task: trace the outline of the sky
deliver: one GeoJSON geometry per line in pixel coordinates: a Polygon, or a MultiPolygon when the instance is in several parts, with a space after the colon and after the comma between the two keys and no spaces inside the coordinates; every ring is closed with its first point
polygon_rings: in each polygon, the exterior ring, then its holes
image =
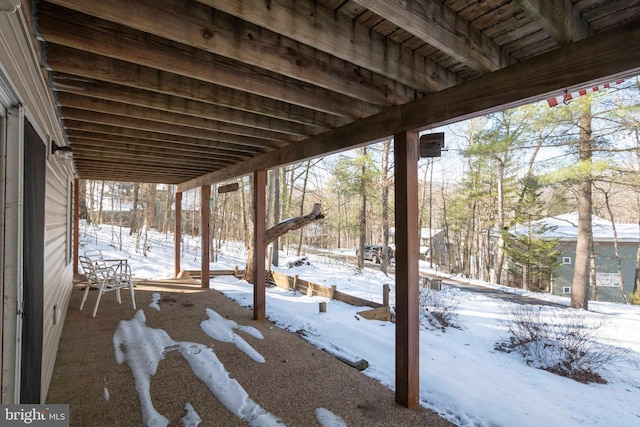
{"type": "MultiPolygon", "coordinates": [[[[509,316],[516,304],[447,286],[447,276],[443,275],[444,285],[438,296],[451,305],[455,327],[440,329],[432,327],[422,311],[420,334],[420,404],[459,426],[640,426],[640,307],[611,303],[589,302],[590,311],[548,307],[540,307],[542,315],[550,318],[579,316],[589,324],[600,324],[593,342],[612,350],[615,358],[597,371],[606,380],[606,384],[584,384],[535,367],[540,361],[526,361],[519,353],[498,351],[499,344],[508,341],[509,316]]],[[[114,334],[114,358],[130,366],[139,394],[144,425],[166,425],[170,422],[162,414],[162,408],[154,408],[149,393],[149,384],[164,353],[168,351],[178,351],[216,398],[238,417],[255,426],[281,426],[280,414],[266,413],[229,374],[210,348],[198,343],[175,342],[164,330],[147,327],[144,314],[145,310],[163,310],[159,292],[148,301],[138,301],[139,309],[132,319],[123,319],[114,334]]],[[[266,312],[268,320],[293,333],[303,329],[309,342],[320,347],[329,345],[347,358],[367,359],[368,368],[361,372],[394,390],[395,385],[395,325],[390,322],[366,320],[357,314],[363,308],[320,297],[313,297],[274,287],[267,289],[266,312]],[[326,313],[318,313],[318,302],[327,302],[326,313]]],[[[343,255],[356,253],[352,248],[332,250],[336,258],[307,254],[309,264],[287,269],[288,253],[282,252],[279,271],[326,286],[336,285],[340,291],[381,303],[383,284],[391,284],[391,307],[394,303],[394,279],[373,268],[366,268],[360,272],[343,255]]],[[[116,251],[111,238],[121,233],[105,225],[97,227],[83,225],[81,229],[81,251],[100,248],[106,257],[128,258],[136,279],[157,279],[173,277],[173,236],[153,234],[147,259],[134,251],[134,237],[123,231],[123,251],[116,251]]],[[[213,309],[203,313],[202,330],[214,339],[231,341],[256,363],[264,363],[264,358],[251,347],[250,341],[262,338],[259,331],[220,317],[213,309]]],[[[252,284],[229,276],[221,276],[211,280],[211,286],[243,306],[253,305],[252,284]]],[[[245,256],[242,248],[234,244],[225,244],[211,269],[243,268],[245,256]]],[[[461,277],[455,279],[503,292],[522,294],[568,307],[569,300],[564,297],[528,292],[461,277]]],[[[200,269],[196,242],[188,241],[183,244],[182,269],[200,269]]],[[[317,408],[316,417],[323,427],[346,426],[343,418],[324,408],[317,408]]],[[[188,402],[182,425],[198,426],[200,417],[188,402]]],[[[428,271],[428,263],[421,262],[420,271],[428,271]]],[[[104,389],[102,394],[108,399],[110,390],[104,389]]]]}

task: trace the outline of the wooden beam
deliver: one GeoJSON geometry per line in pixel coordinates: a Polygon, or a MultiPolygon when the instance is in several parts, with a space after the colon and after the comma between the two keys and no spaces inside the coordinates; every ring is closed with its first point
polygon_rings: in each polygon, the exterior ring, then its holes
{"type": "Polygon", "coordinates": [[[541,0],[513,0],[520,6],[522,10],[541,26],[543,30],[559,43],[564,45],[573,42],[586,38],[589,34],[589,25],[581,16],[579,10],[575,8],[571,0],[557,0],[553,1],[541,0]]]}
{"type": "Polygon", "coordinates": [[[210,216],[211,208],[210,210],[211,187],[210,185],[205,185],[201,187],[201,254],[202,252],[201,261],[201,273],[202,271],[201,284],[202,288],[209,288],[210,274],[209,276],[210,252],[210,216]]]}
{"type": "MultiPolygon", "coordinates": [[[[270,31],[199,3],[156,0],[152,3],[136,2],[136,13],[131,13],[131,2],[127,0],[117,0],[88,2],[84,0],[50,0],[50,2],[77,11],[185,45],[270,71],[339,93],[347,93],[356,98],[377,105],[393,105],[408,102],[414,97],[414,90],[387,78],[362,69],[355,71],[353,65],[334,58],[311,47],[278,35],[270,31]]],[[[40,8],[40,13],[48,8],[40,8]]]]}
{"type": "MultiPolygon", "coordinates": [[[[51,10],[47,7],[40,9],[38,17],[38,30],[44,37],[46,41],[137,64],[151,67],[168,72],[240,90],[250,88],[253,93],[320,111],[352,118],[358,118],[381,111],[381,106],[346,95],[350,91],[336,92],[295,79],[244,64],[191,47],[148,34],[126,29],[122,27],[75,13],[63,13],[59,10],[51,10]]],[[[333,75],[334,80],[340,80],[343,76],[333,75]]]]}
{"type": "Polygon", "coordinates": [[[120,116],[70,108],[62,107],[60,116],[65,120],[88,122],[109,126],[126,128],[148,132],[159,133],[180,137],[185,137],[207,141],[216,142],[221,151],[228,150],[227,156],[238,156],[242,153],[265,151],[252,147],[270,148],[274,145],[269,141],[256,138],[251,138],[222,132],[183,126],[170,123],[165,123],[125,116],[120,116]]]}
{"type": "Polygon", "coordinates": [[[260,168],[267,169],[345,150],[387,138],[390,134],[439,126],[526,104],[560,93],[594,85],[640,73],[640,43],[629,44],[628,40],[640,40],[640,22],[634,22],[629,25],[564,46],[558,49],[453,87],[424,97],[403,106],[389,108],[383,112],[300,142],[284,150],[277,150],[258,156],[246,161],[178,185],[182,192],[196,187],[204,182],[218,182],[244,175],[260,168]]]}
{"type": "Polygon", "coordinates": [[[177,278],[181,270],[181,251],[182,229],[182,192],[176,192],[175,197],[175,209],[174,232],[174,277],[177,278]]]}
{"type": "Polygon", "coordinates": [[[146,149],[142,146],[129,146],[129,144],[111,143],[107,146],[99,139],[87,140],[89,139],[70,138],[73,147],[74,157],[83,158],[102,158],[114,160],[125,159],[136,162],[140,162],[147,165],[152,164],[157,164],[159,165],[168,163],[167,158],[171,159],[170,163],[184,169],[194,168],[194,170],[211,170],[223,167],[231,163],[230,161],[222,161],[213,154],[205,156],[195,154],[191,154],[187,151],[180,151],[156,149],[152,150],[146,149]]]}
{"type": "Polygon", "coordinates": [[[273,141],[273,146],[282,147],[302,139],[299,137],[288,134],[271,130],[260,129],[244,124],[238,124],[198,117],[128,104],[72,94],[64,93],[58,93],[58,103],[63,107],[121,116],[141,119],[211,131],[218,132],[263,140],[273,141]]]}
{"type": "MultiPolygon", "coordinates": [[[[172,171],[184,173],[188,172],[192,174],[204,173],[204,172],[217,168],[212,165],[194,165],[188,162],[184,162],[178,159],[174,162],[170,163],[165,160],[159,161],[154,161],[146,159],[140,159],[133,157],[116,155],[110,156],[103,154],[93,154],[79,149],[80,152],[74,162],[78,164],[89,161],[95,162],[94,165],[99,165],[100,160],[104,161],[106,168],[111,164],[116,169],[128,168],[135,171],[156,170],[165,170],[169,175],[172,171]]],[[[122,175],[119,180],[122,180],[122,175]]]]}
{"type": "Polygon", "coordinates": [[[451,72],[409,49],[332,9],[324,7],[322,3],[312,0],[269,0],[269,6],[254,7],[252,2],[233,0],[196,0],[200,2],[287,37],[318,49],[361,67],[401,82],[422,92],[434,92],[456,84],[461,81],[451,72]]]}
{"type": "Polygon", "coordinates": [[[83,96],[90,96],[94,99],[106,100],[201,118],[246,126],[250,125],[254,128],[286,134],[278,139],[292,142],[301,139],[300,136],[317,134],[326,131],[329,127],[290,121],[191,99],[175,96],[103,82],[82,80],[73,76],[56,74],[53,78],[54,87],[58,95],[58,102],[65,104],[61,94],[71,94],[83,96]]]}
{"type": "Polygon", "coordinates": [[[395,190],[396,264],[396,402],[409,408],[415,407],[419,402],[419,271],[418,265],[419,255],[418,201],[418,175],[417,171],[419,156],[419,136],[417,132],[406,132],[394,135],[395,190]]]}
{"type": "Polygon", "coordinates": [[[408,1],[404,0],[353,0],[357,3],[384,18],[469,67],[484,73],[494,71],[514,62],[508,55],[502,53],[501,48],[441,1],[435,0],[408,1]]]}
{"type": "Polygon", "coordinates": [[[346,118],[287,103],[266,97],[151,68],[47,42],[47,67],[55,71],[54,80],[57,86],[63,85],[83,89],[81,82],[88,79],[120,85],[131,88],[195,100],[214,105],[222,106],[303,124],[331,128],[343,125],[351,121],[346,118]]]}
{"type": "Polygon", "coordinates": [[[266,318],[265,261],[265,253],[266,249],[265,245],[266,219],[266,199],[265,192],[267,176],[266,170],[256,170],[253,174],[253,194],[252,207],[254,214],[253,250],[254,250],[253,264],[254,280],[254,309],[253,320],[263,320],[266,318]]]}
{"type": "MultiPolygon", "coordinates": [[[[155,139],[148,135],[137,137],[116,133],[119,128],[99,125],[87,126],[91,131],[80,130],[81,124],[87,122],[71,122],[66,131],[70,141],[102,149],[103,154],[114,150],[115,148],[130,149],[142,148],[147,150],[147,154],[160,156],[166,160],[167,154],[171,155],[198,158],[209,161],[216,161],[226,165],[229,161],[223,161],[227,156],[219,156],[217,146],[209,146],[207,141],[202,141],[201,145],[196,144],[197,140],[190,138],[178,138],[160,134],[163,139],[155,139]],[[104,128],[105,132],[97,132],[98,128],[104,128]]],[[[250,156],[252,152],[247,152],[246,157],[250,156]]]]}
{"type": "MultiPolygon", "coordinates": [[[[167,142],[172,144],[172,148],[180,150],[191,150],[195,152],[205,152],[214,151],[224,154],[226,149],[232,154],[243,154],[252,155],[266,151],[264,147],[240,146],[236,146],[214,140],[189,137],[125,127],[96,123],[88,121],[65,119],[64,123],[69,135],[73,134],[76,135],[76,131],[118,137],[118,138],[111,139],[114,141],[123,136],[122,141],[127,141],[125,137],[142,141],[149,141],[148,145],[153,146],[158,142],[167,142]]],[[[110,140],[104,136],[99,137],[104,140],[110,140]]],[[[83,137],[91,137],[91,135],[86,135],[83,137]]]]}

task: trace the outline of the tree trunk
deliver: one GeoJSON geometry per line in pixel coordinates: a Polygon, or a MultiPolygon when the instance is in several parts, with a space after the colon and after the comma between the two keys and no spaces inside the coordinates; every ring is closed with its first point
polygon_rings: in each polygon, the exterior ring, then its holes
{"type": "MultiPolygon", "coordinates": [[[[302,216],[304,212],[304,205],[308,180],[309,171],[311,166],[311,161],[307,161],[306,167],[305,167],[303,184],[301,198],[300,206],[299,215],[302,216]]],[[[304,235],[302,227],[300,231],[297,252],[297,256],[300,256],[302,252],[302,248],[304,240],[304,235]]]]}
{"type": "Polygon", "coordinates": [[[501,283],[503,265],[505,256],[504,251],[504,237],[503,235],[505,223],[504,219],[505,203],[504,177],[505,163],[504,158],[499,161],[497,185],[497,203],[498,201],[497,218],[498,240],[496,250],[496,260],[494,272],[495,277],[493,278],[492,282],[497,284],[501,283]]]}
{"type": "Polygon", "coordinates": [[[245,197],[245,193],[244,176],[240,180],[241,202],[242,218],[243,236],[243,240],[245,248],[249,248],[249,235],[247,214],[246,201],[245,197]]]}
{"type": "MultiPolygon", "coordinates": [[[[605,199],[605,206],[609,215],[610,220],[612,224],[613,233],[614,237],[614,248],[618,274],[619,276],[619,282],[621,293],[622,298],[625,304],[628,304],[627,297],[625,292],[624,279],[622,269],[617,230],[614,215],[610,204],[609,197],[609,193],[603,189],[600,189],[604,195],[605,199]]],[[[595,287],[595,281],[594,284],[595,287]]]]}
{"type": "Polygon", "coordinates": [[[392,183],[392,178],[389,173],[390,167],[389,157],[391,149],[391,140],[386,140],[383,146],[382,169],[383,180],[382,187],[382,223],[383,229],[382,256],[380,269],[386,276],[389,262],[389,249],[388,251],[389,241],[389,190],[392,183]]]}
{"type": "Polygon", "coordinates": [[[95,206],[95,193],[96,181],[92,180],[88,182],[90,182],[89,189],[89,219],[90,223],[96,223],[95,206]]]}
{"type": "Polygon", "coordinates": [[[87,184],[86,180],[82,179],[77,181],[79,186],[78,190],[79,194],[79,218],[89,221],[89,214],[87,204],[87,184]]]}
{"type": "Polygon", "coordinates": [[[163,234],[167,235],[170,229],[171,221],[171,208],[173,200],[173,186],[167,185],[165,210],[164,214],[162,232],[163,234]]]}
{"type": "Polygon", "coordinates": [[[147,184],[147,191],[146,198],[147,202],[146,205],[146,213],[145,226],[149,228],[156,228],[156,184],[147,184]]]}
{"type": "Polygon", "coordinates": [[[139,187],[139,183],[134,183],[133,190],[133,203],[131,217],[130,231],[130,235],[137,233],[139,225],[138,210],[139,187]]]}
{"type": "Polygon", "coordinates": [[[100,194],[98,202],[98,213],[96,221],[98,224],[102,224],[102,223],[103,200],[104,194],[105,180],[101,181],[101,185],[100,194]]]}
{"type": "MultiPolygon", "coordinates": [[[[578,233],[576,247],[576,253],[570,306],[574,308],[588,309],[589,294],[590,266],[592,255],[592,193],[591,168],[586,168],[590,171],[583,174],[578,185],[578,233]]],[[[591,105],[589,98],[583,100],[584,105],[580,112],[579,125],[580,129],[579,152],[579,162],[591,165],[592,161],[591,105]]]]}
{"type": "MultiPolygon", "coordinates": [[[[313,222],[324,218],[320,203],[315,203],[311,212],[306,215],[280,222],[266,231],[265,234],[265,238],[263,243],[265,247],[279,237],[290,231],[295,231],[313,222]]],[[[250,243],[246,265],[245,280],[254,283],[254,273],[252,268],[255,251],[252,245],[250,243]]]]}
{"type": "Polygon", "coordinates": [[[360,189],[359,188],[361,202],[359,224],[359,248],[357,260],[357,266],[360,270],[364,268],[364,248],[366,241],[366,232],[367,222],[366,217],[367,209],[366,178],[365,180],[366,172],[366,164],[365,160],[366,156],[366,146],[362,148],[363,161],[361,166],[360,189]]]}

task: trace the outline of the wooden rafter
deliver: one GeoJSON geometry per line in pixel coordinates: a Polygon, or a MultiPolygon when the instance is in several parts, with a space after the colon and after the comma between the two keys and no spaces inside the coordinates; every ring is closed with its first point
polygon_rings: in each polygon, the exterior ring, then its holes
{"type": "Polygon", "coordinates": [[[235,0],[198,0],[199,2],[265,28],[289,38],[311,46],[363,68],[397,80],[408,86],[424,92],[431,92],[443,89],[460,82],[459,78],[449,71],[416,54],[410,49],[402,46],[398,43],[386,38],[367,27],[312,0],[270,0],[268,7],[264,3],[257,7],[247,7],[247,2],[235,0]]]}
{"type": "Polygon", "coordinates": [[[437,93],[426,96],[406,105],[388,109],[384,112],[308,139],[284,150],[276,150],[179,185],[179,191],[185,191],[206,182],[216,182],[247,174],[259,167],[269,168],[355,147],[383,139],[395,133],[447,124],[454,120],[466,119],[483,114],[532,102],[555,92],[580,86],[600,83],[602,79],[609,79],[613,76],[637,74],[640,70],[640,44],[629,45],[626,41],[640,39],[640,22],[635,22],[619,29],[568,45],[526,62],[522,62],[437,93]]]}
{"type": "Polygon", "coordinates": [[[197,129],[199,134],[205,132],[229,134],[246,137],[250,140],[267,140],[264,144],[270,148],[288,145],[284,142],[294,142],[300,139],[287,134],[246,126],[177,113],[137,106],[131,104],[92,98],[72,94],[60,93],[58,97],[58,102],[66,108],[120,116],[170,124],[182,127],[197,129]]]}
{"type": "Polygon", "coordinates": [[[329,128],[285,120],[191,99],[133,88],[99,81],[74,81],[74,77],[54,75],[54,80],[57,84],[58,102],[64,105],[73,106],[63,97],[69,94],[84,96],[91,94],[91,99],[105,100],[135,106],[148,108],[200,118],[204,118],[239,125],[249,125],[254,128],[278,132],[284,134],[274,139],[293,142],[299,140],[300,136],[317,134],[329,128]]]}
{"type": "MultiPolygon", "coordinates": [[[[235,89],[249,91],[253,93],[319,111],[337,114],[345,117],[356,118],[379,112],[382,106],[362,100],[307,83],[212,54],[201,50],[105,21],[98,20],[76,12],[70,14],[57,11],[55,7],[41,16],[38,21],[38,30],[49,42],[144,66],[149,66],[160,70],[235,89]]],[[[336,74],[335,79],[342,78],[336,74]]]]}
{"type": "Polygon", "coordinates": [[[551,2],[544,0],[513,0],[555,40],[561,44],[566,44],[580,40],[588,36],[589,30],[588,23],[581,17],[579,12],[574,6],[572,0],[556,0],[551,2]]]}
{"type": "MultiPolygon", "coordinates": [[[[131,28],[160,38],[196,48],[201,52],[209,52],[243,64],[247,64],[339,93],[347,93],[356,98],[375,105],[392,105],[407,102],[412,99],[412,90],[381,76],[362,70],[357,73],[345,62],[334,60],[305,45],[280,37],[269,31],[243,21],[239,21],[224,12],[212,13],[209,7],[192,2],[154,1],[152,5],[145,2],[137,2],[136,13],[131,13],[129,0],[94,1],[76,0],[49,0],[53,3],[119,24],[111,26],[101,21],[83,20],[92,26],[101,26],[117,35],[124,33],[124,27],[131,28]]],[[[50,33],[48,25],[44,31],[50,33]]],[[[71,19],[79,20],[74,14],[71,19]]]]}
{"type": "Polygon", "coordinates": [[[502,52],[499,46],[494,43],[485,35],[476,29],[442,2],[438,0],[417,0],[413,1],[395,0],[354,0],[358,3],[400,27],[450,56],[472,68],[482,72],[494,71],[514,62],[502,52]]]}
{"type": "Polygon", "coordinates": [[[65,76],[55,75],[53,80],[65,86],[82,88],[81,83],[86,79],[120,85],[126,88],[132,88],[199,101],[299,123],[331,128],[349,123],[347,119],[328,113],[321,112],[250,93],[159,70],[58,45],[50,43],[47,49],[47,66],[54,71],[67,74],[65,76]]]}

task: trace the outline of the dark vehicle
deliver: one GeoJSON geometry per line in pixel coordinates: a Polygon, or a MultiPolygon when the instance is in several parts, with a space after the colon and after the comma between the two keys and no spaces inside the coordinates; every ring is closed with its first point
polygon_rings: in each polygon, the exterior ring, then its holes
{"type": "MultiPolygon", "coordinates": [[[[369,260],[375,262],[373,263],[379,264],[383,258],[382,245],[375,244],[373,245],[365,245],[364,247],[363,256],[365,260],[369,260]]],[[[390,247],[388,247],[388,260],[393,259],[393,249],[390,247]]],[[[359,252],[357,249],[356,256],[358,256],[359,252]]]]}

